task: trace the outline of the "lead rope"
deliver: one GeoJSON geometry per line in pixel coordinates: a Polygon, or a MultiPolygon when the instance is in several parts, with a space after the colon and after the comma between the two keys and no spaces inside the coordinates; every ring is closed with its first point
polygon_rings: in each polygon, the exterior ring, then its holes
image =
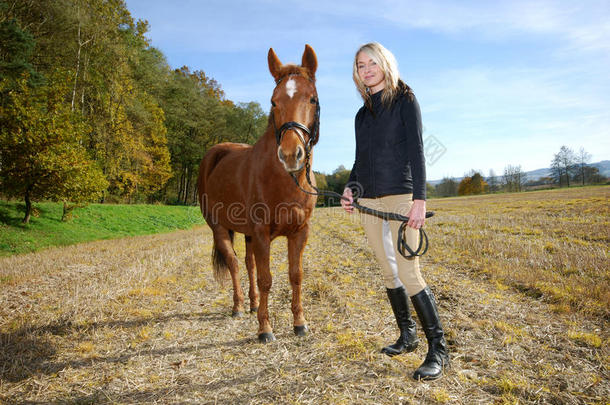
{"type": "MultiPolygon", "coordinates": [[[[407,259],[413,257],[422,256],[427,252],[429,245],[428,237],[423,227],[419,228],[419,245],[415,251],[411,249],[407,242],[406,235],[406,229],[409,217],[396,213],[379,211],[368,207],[363,206],[357,203],[357,198],[353,198],[352,206],[356,207],[361,212],[375,216],[385,220],[391,220],[402,221],[398,231],[397,248],[400,254],[407,259]]],[[[310,176],[310,166],[309,161],[310,153],[310,149],[306,147],[306,177],[309,184],[316,192],[311,192],[302,188],[294,174],[290,174],[299,189],[309,195],[333,197],[348,201],[350,200],[335,192],[324,190],[320,190],[312,184],[310,176]]],[[[424,218],[429,218],[434,215],[434,211],[427,211],[424,218]]]]}

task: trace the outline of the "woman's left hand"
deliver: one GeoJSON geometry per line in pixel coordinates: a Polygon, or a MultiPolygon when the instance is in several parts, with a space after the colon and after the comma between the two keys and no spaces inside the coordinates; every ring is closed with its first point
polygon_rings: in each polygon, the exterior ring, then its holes
{"type": "Polygon", "coordinates": [[[412,228],[416,229],[420,229],[424,225],[425,221],[426,207],[426,200],[413,200],[413,203],[407,215],[409,218],[407,225],[412,228]]]}

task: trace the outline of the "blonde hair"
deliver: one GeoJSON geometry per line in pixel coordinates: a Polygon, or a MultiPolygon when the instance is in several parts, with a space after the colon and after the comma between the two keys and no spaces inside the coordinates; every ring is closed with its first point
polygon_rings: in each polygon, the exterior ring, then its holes
{"type": "Polygon", "coordinates": [[[371,107],[370,95],[369,90],[362,81],[358,73],[358,66],[357,61],[359,53],[364,52],[377,64],[384,74],[384,79],[385,85],[381,96],[383,104],[389,105],[400,92],[411,94],[411,89],[401,80],[396,60],[393,54],[383,46],[377,42],[373,42],[361,45],[354,57],[353,70],[353,79],[357,89],[367,106],[371,107]]]}

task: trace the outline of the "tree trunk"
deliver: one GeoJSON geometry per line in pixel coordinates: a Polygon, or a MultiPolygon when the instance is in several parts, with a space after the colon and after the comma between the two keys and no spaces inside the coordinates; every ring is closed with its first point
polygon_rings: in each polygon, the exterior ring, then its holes
{"type": "Polygon", "coordinates": [[[192,175],[191,174],[187,174],[187,179],[185,188],[184,199],[184,204],[187,205],[188,205],[190,185],[191,185],[191,179],[192,175]]]}
{"type": "Polygon", "coordinates": [[[91,38],[88,40],[83,42],[81,39],[81,27],[80,12],[80,8],[77,8],[77,17],[79,21],[78,24],[77,38],[78,42],[76,70],[75,72],[74,83],[72,94],[71,107],[71,111],[75,111],[75,104],[78,78],[80,70],[81,60],[81,49],[93,39],[91,38]]]}
{"type": "Polygon", "coordinates": [[[72,94],[71,107],[71,111],[74,112],[76,94],[78,77],[80,69],[80,58],[82,45],[81,40],[81,28],[80,23],[79,21],[78,32],[78,42],[77,61],[75,74],[74,78],[74,82],[72,94]]]}
{"type": "Polygon", "coordinates": [[[63,211],[61,221],[63,222],[67,222],[71,219],[72,215],[72,212],[75,207],[74,205],[70,206],[65,200],[63,203],[63,211]]]}
{"type": "Polygon", "coordinates": [[[88,54],[86,54],[85,59],[83,70],[83,76],[82,83],[83,81],[81,96],[81,112],[84,117],[85,113],[85,86],[86,84],[88,67],[90,58],[88,54]]]}
{"type": "Polygon", "coordinates": [[[26,209],[25,216],[22,222],[24,224],[28,224],[31,216],[32,206],[30,198],[30,191],[29,187],[26,191],[25,197],[26,209]]]}
{"type": "Polygon", "coordinates": [[[184,167],[181,171],[180,178],[178,182],[178,190],[177,201],[182,201],[182,196],[184,180],[184,167]]]}

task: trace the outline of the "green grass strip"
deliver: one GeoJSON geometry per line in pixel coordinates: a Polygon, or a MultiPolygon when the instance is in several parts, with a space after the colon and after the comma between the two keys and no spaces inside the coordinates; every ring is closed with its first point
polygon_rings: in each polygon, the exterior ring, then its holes
{"type": "Polygon", "coordinates": [[[6,256],[37,251],[48,247],[67,245],[96,240],[168,232],[180,229],[189,229],[204,222],[198,207],[154,205],[91,204],[85,207],[74,209],[72,219],[68,222],[62,222],[62,203],[34,203],[35,210],[28,225],[21,224],[25,210],[25,203],[0,201],[0,256],[6,256]]]}

